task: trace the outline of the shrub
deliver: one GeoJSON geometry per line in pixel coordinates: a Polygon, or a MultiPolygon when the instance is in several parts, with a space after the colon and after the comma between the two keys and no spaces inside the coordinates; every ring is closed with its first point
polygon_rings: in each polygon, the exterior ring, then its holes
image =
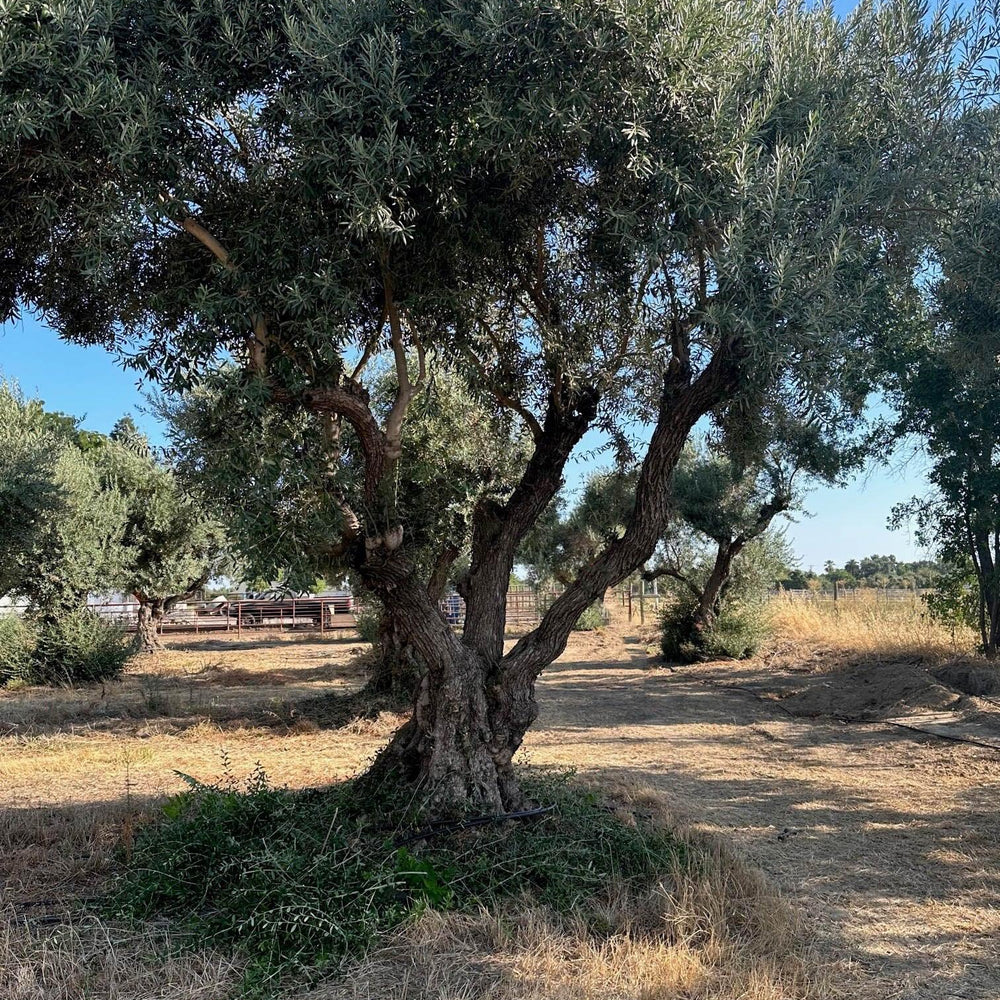
{"type": "Polygon", "coordinates": [[[678,600],[666,607],[661,618],[661,650],[665,659],[683,662],[721,658],[744,659],[755,655],[772,632],[767,603],[755,601],[733,602],[724,605],[707,629],[697,631],[693,621],[696,605],[693,600],[678,600]]]}
{"type": "Polygon", "coordinates": [[[755,656],[772,632],[767,605],[762,603],[742,603],[728,606],[717,616],[706,638],[706,647],[711,657],[743,659],[755,656]]]}
{"type": "Polygon", "coordinates": [[[135,918],[170,916],[191,928],[196,938],[239,947],[251,958],[251,983],[259,989],[275,989],[282,974],[328,968],[364,950],[371,940],[430,907],[473,911],[528,893],[537,902],[586,922],[599,934],[602,929],[602,903],[624,887],[646,892],[672,870],[683,850],[665,831],[640,818],[628,825],[593,793],[573,786],[566,776],[525,775],[523,787],[532,800],[556,807],[539,819],[460,830],[436,827],[430,839],[415,840],[407,831],[427,830],[421,815],[359,793],[352,782],[302,793],[272,789],[259,768],[242,789],[232,779],[211,787],[189,780],[192,789],[167,802],[161,820],[139,832],[114,892],[117,912],[135,918]]]}
{"type": "Polygon", "coordinates": [[[359,638],[364,642],[376,645],[380,637],[380,625],[382,613],[382,607],[378,602],[372,599],[366,599],[365,603],[358,608],[355,613],[355,625],[359,638]]]}
{"type": "Polygon", "coordinates": [[[30,623],[18,615],[11,614],[0,617],[0,684],[7,684],[13,681],[23,681],[29,678],[33,652],[36,641],[35,633],[30,623]]]}
{"type": "Polygon", "coordinates": [[[604,607],[600,602],[596,602],[583,612],[577,620],[573,627],[574,631],[590,631],[602,628],[606,624],[604,607]]]}
{"type": "MultiPolygon", "coordinates": [[[[607,623],[606,611],[602,602],[598,601],[591,605],[581,613],[573,627],[573,631],[591,631],[604,627],[607,623]]],[[[559,594],[537,594],[536,603],[539,616],[543,616],[558,598],[559,594]]]]}
{"type": "Polygon", "coordinates": [[[30,669],[32,682],[42,684],[71,684],[99,682],[116,678],[120,676],[132,652],[132,644],[125,630],[87,608],[63,612],[43,622],[39,627],[30,669]]]}
{"type": "Polygon", "coordinates": [[[963,629],[979,629],[980,589],[970,560],[950,567],[937,579],[934,591],[922,596],[932,619],[948,628],[954,637],[963,629]]]}

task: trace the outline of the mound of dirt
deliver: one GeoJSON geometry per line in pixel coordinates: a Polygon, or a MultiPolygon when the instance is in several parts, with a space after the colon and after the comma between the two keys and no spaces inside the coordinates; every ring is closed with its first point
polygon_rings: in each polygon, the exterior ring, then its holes
{"type": "Polygon", "coordinates": [[[871,721],[955,708],[962,695],[938,681],[925,667],[910,662],[857,664],[813,677],[807,686],[782,699],[781,704],[792,714],[807,717],[828,716],[856,721],[871,721]]]}
{"type": "Polygon", "coordinates": [[[1000,693],[1000,667],[979,659],[968,658],[955,660],[944,664],[933,672],[936,678],[949,687],[973,696],[991,695],[1000,693]]]}

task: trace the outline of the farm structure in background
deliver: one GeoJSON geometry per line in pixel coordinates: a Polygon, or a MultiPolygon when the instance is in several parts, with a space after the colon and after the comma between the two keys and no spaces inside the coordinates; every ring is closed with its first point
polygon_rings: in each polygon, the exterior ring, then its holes
{"type": "MultiPolygon", "coordinates": [[[[305,596],[275,600],[247,597],[218,597],[208,601],[193,601],[181,604],[165,615],[158,627],[159,634],[215,632],[253,632],[290,631],[323,633],[354,629],[363,604],[347,591],[331,595],[305,596]]],[[[529,588],[512,588],[507,595],[507,629],[516,632],[537,624],[544,610],[558,595],[558,591],[542,592],[529,588]]],[[[136,630],[140,605],[135,601],[93,602],[87,606],[102,616],[132,631],[136,630]]],[[[439,609],[449,625],[460,626],[465,620],[465,603],[457,593],[452,592],[441,599],[439,609]]],[[[8,603],[0,606],[0,614],[24,614],[26,605],[8,603]]]]}

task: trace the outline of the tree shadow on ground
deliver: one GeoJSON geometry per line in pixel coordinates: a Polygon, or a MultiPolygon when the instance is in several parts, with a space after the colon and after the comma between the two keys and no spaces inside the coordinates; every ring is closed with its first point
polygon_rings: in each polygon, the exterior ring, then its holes
{"type": "Polygon", "coordinates": [[[282,633],[257,633],[248,638],[229,638],[233,633],[227,633],[227,637],[185,639],[178,641],[168,634],[165,651],[199,652],[251,651],[301,645],[316,645],[327,644],[336,646],[355,645],[361,642],[354,630],[346,630],[348,634],[340,633],[335,634],[313,632],[298,634],[288,632],[282,633]]]}

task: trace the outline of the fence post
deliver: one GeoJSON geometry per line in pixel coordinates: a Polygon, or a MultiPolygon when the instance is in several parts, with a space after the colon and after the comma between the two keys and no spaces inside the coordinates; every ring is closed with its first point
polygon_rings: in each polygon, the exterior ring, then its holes
{"type": "Polygon", "coordinates": [[[645,581],[640,578],[639,603],[640,624],[644,624],[644,601],[645,581]]]}
{"type": "Polygon", "coordinates": [[[242,632],[242,603],[240,602],[237,607],[237,626],[238,636],[241,636],[242,632]]]}
{"type": "Polygon", "coordinates": [[[631,623],[632,619],[632,586],[629,582],[628,591],[628,622],[631,623]]]}

